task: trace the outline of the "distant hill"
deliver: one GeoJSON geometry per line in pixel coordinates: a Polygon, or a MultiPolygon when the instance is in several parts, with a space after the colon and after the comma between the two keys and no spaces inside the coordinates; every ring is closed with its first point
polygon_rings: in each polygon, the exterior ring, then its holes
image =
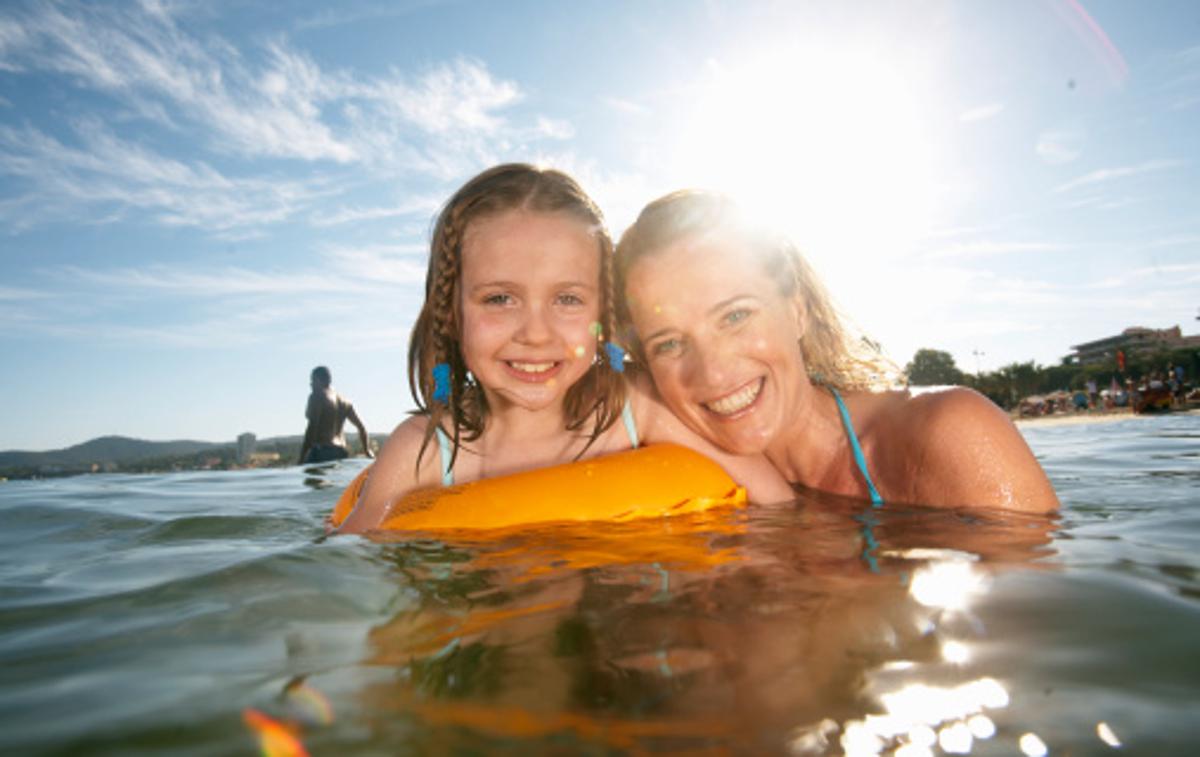
{"type": "Polygon", "coordinates": [[[29,466],[36,467],[54,466],[73,467],[95,463],[128,463],[149,458],[193,454],[208,449],[231,446],[231,442],[220,443],[186,440],[156,442],[119,436],[103,436],[65,449],[37,452],[12,450],[0,452],[0,468],[29,466]]]}
{"type": "MultiPolygon", "coordinates": [[[[16,450],[0,451],[0,476],[21,477],[44,474],[67,475],[94,470],[93,465],[110,471],[116,467],[125,470],[169,470],[180,464],[185,468],[197,466],[198,462],[188,463],[187,458],[200,459],[211,455],[223,458],[232,457],[237,441],[209,442],[192,440],[152,441],[113,435],[101,437],[63,449],[37,452],[16,450]]],[[[258,452],[278,452],[285,464],[295,461],[303,440],[301,434],[255,440],[258,452]]],[[[372,434],[377,447],[386,441],[387,435],[372,434]]],[[[357,434],[347,438],[354,450],[358,450],[357,434]]]]}

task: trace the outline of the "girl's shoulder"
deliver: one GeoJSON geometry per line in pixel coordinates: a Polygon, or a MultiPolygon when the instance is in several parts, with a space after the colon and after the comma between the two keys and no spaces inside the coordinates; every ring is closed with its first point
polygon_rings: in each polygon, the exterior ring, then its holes
{"type": "Polygon", "coordinates": [[[359,532],[369,530],[381,522],[391,504],[406,494],[417,489],[438,486],[441,482],[439,449],[436,440],[431,439],[427,446],[425,440],[430,421],[428,415],[414,415],[398,424],[382,447],[370,469],[370,473],[356,506],[340,530],[344,532],[359,532]]]}

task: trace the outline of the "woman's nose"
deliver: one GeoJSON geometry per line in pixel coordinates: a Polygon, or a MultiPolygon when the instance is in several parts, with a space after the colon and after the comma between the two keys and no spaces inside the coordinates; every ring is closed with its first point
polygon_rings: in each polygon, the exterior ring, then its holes
{"type": "Polygon", "coordinates": [[[725,383],[728,375],[727,364],[724,353],[719,344],[709,340],[692,340],[687,355],[687,381],[697,388],[707,390],[721,390],[726,388],[725,383]]]}

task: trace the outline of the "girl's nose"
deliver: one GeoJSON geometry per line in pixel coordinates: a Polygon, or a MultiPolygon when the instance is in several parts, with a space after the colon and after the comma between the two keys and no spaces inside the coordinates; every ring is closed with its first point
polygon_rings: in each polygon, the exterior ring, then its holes
{"type": "Polygon", "coordinates": [[[527,344],[542,344],[552,340],[553,332],[548,319],[549,315],[542,307],[532,307],[526,311],[515,337],[516,341],[527,344]]]}

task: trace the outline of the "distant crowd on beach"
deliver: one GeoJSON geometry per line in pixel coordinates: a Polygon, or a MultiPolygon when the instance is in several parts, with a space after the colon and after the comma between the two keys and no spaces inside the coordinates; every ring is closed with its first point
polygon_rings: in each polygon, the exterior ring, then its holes
{"type": "Polygon", "coordinates": [[[1083,388],[1072,391],[1064,390],[1022,398],[1014,414],[1021,418],[1036,417],[1055,414],[1090,412],[1145,412],[1184,409],[1200,405],[1200,388],[1189,378],[1184,365],[1168,363],[1165,369],[1151,371],[1138,379],[1126,375],[1123,381],[1115,374],[1107,388],[1099,389],[1095,379],[1088,379],[1083,388]]]}

